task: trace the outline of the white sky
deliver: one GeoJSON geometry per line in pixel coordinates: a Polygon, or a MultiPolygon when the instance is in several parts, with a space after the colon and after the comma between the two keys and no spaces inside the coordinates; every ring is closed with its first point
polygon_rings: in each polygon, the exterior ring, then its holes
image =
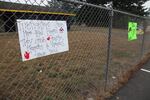
{"type": "Polygon", "coordinates": [[[143,5],[144,6],[147,8],[150,8],[150,0],[143,5]]]}
{"type": "Polygon", "coordinates": [[[20,3],[26,4],[39,5],[47,5],[48,3],[46,2],[50,0],[0,0],[1,1],[11,2],[20,3]]]}
{"type": "MultiPolygon", "coordinates": [[[[14,2],[27,4],[42,5],[47,5],[47,1],[52,1],[50,0],[0,0],[1,1],[14,2]]],[[[147,8],[150,8],[150,0],[143,5],[144,6],[147,8]]]]}

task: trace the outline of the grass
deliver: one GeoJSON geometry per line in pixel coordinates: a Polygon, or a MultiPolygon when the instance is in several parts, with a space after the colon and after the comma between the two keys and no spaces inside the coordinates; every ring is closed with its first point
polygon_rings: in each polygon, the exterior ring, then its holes
{"type": "Polygon", "coordinates": [[[48,68],[50,69],[54,66],[56,65],[54,64],[49,64],[48,68]]]}
{"type": "Polygon", "coordinates": [[[124,57],[128,58],[132,57],[133,53],[132,55],[132,52],[124,51],[118,51],[114,50],[112,53],[113,55],[120,58],[124,58],[124,57]]]}
{"type": "Polygon", "coordinates": [[[48,75],[49,78],[57,78],[59,74],[60,73],[54,72],[49,72],[48,75]]]}
{"type": "MultiPolygon", "coordinates": [[[[68,100],[83,100],[89,96],[94,97],[103,91],[104,73],[104,66],[106,66],[107,42],[107,36],[108,30],[107,28],[85,27],[81,30],[76,30],[79,28],[78,27],[68,33],[69,42],[69,46],[70,50],[67,52],[55,54],[25,62],[20,61],[20,52],[18,36],[16,33],[9,35],[4,35],[0,36],[0,68],[1,72],[0,75],[0,91],[2,91],[0,98],[5,96],[7,93],[9,98],[14,100],[18,98],[22,99],[31,98],[35,100],[68,100]],[[84,94],[89,93],[86,95],[84,94]]],[[[113,30],[112,45],[112,60],[110,68],[110,78],[112,75],[119,76],[120,70],[126,68],[130,68],[133,63],[138,57],[138,53],[140,49],[140,40],[132,42],[128,42],[126,36],[127,34],[125,30],[117,29],[113,30]]]]}
{"type": "Polygon", "coordinates": [[[72,77],[73,74],[70,72],[65,72],[60,74],[60,78],[65,79],[72,77]]]}
{"type": "Polygon", "coordinates": [[[74,73],[78,75],[84,75],[87,70],[87,68],[85,67],[79,67],[81,66],[77,67],[79,66],[75,67],[77,66],[70,68],[67,70],[71,73],[74,73]]]}
{"type": "Polygon", "coordinates": [[[43,99],[46,100],[54,100],[51,96],[47,96],[43,99]]]}

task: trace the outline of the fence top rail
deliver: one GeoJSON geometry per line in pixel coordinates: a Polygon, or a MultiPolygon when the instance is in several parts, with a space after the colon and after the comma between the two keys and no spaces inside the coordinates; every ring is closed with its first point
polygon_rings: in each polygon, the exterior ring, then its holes
{"type": "Polygon", "coordinates": [[[106,7],[100,5],[96,5],[84,2],[78,1],[62,0],[64,2],[75,4],[85,5],[94,7],[103,9],[108,10],[112,10],[112,11],[124,14],[131,16],[140,18],[145,19],[149,19],[150,21],[150,18],[142,16],[141,16],[127,12],[118,10],[112,8],[106,7]]]}
{"type": "Polygon", "coordinates": [[[40,11],[26,10],[22,10],[8,9],[0,9],[0,12],[6,12],[19,13],[28,13],[39,14],[43,14],[56,15],[69,16],[76,16],[76,14],[72,13],[56,12],[52,12],[44,11],[40,11]]]}

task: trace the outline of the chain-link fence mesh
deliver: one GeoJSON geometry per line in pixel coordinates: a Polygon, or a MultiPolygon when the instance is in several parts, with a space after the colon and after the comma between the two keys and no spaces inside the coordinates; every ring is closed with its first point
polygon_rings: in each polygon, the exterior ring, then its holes
{"type": "Polygon", "coordinates": [[[149,32],[150,26],[149,28],[150,24],[150,21],[148,20],[146,20],[145,23],[146,24],[145,27],[144,42],[144,52],[143,50],[144,54],[147,54],[149,51],[150,47],[149,43],[150,41],[149,37],[150,39],[150,30],[149,32]]]}
{"type": "MultiPolygon", "coordinates": [[[[128,14],[124,14],[123,12],[114,12],[113,21],[112,38],[112,40],[111,45],[112,43],[111,52],[111,62],[109,70],[109,80],[110,88],[114,86],[114,85],[118,85],[119,81],[120,83],[120,78],[125,74],[127,74],[127,70],[128,71],[133,68],[134,68],[137,63],[141,60],[141,53],[143,48],[142,44],[143,42],[144,20],[146,19],[142,18],[128,14]],[[128,35],[127,35],[129,31],[128,28],[128,23],[131,22],[135,22],[138,24],[137,33],[137,38],[138,39],[131,41],[128,40],[128,35]]],[[[128,75],[126,75],[126,78],[128,78],[128,75]]]]}
{"type": "Polygon", "coordinates": [[[114,15],[115,16],[111,17],[111,9],[103,7],[85,3],[79,2],[54,2],[46,0],[39,1],[33,0],[34,1],[28,0],[15,0],[0,0],[0,45],[1,49],[0,58],[0,99],[21,100],[84,100],[88,98],[94,98],[94,100],[99,100],[99,95],[103,93],[105,85],[111,88],[117,82],[120,75],[125,72],[139,61],[143,50],[145,54],[150,51],[149,40],[149,23],[146,24],[145,33],[144,35],[138,35],[138,39],[134,41],[128,41],[127,35],[128,31],[128,22],[133,21],[137,22],[142,28],[141,31],[144,31],[144,24],[145,19],[114,11],[114,15]],[[48,20],[63,20],[67,22],[68,33],[69,47],[69,51],[64,53],[55,54],[25,62],[21,61],[19,41],[17,28],[16,23],[16,19],[48,20]],[[109,69],[108,74],[108,85],[106,85],[106,80],[107,68],[109,69]],[[113,21],[112,26],[113,27],[111,30],[111,20],[113,21]],[[110,64],[107,63],[110,57],[110,64]],[[110,38],[110,33],[112,35],[110,38]],[[109,55],[107,54],[111,51],[109,55]]]}

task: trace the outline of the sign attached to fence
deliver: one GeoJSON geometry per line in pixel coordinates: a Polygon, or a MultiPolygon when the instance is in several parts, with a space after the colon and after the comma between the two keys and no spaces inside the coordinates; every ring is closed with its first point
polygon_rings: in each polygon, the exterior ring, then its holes
{"type": "Polygon", "coordinates": [[[133,22],[129,22],[128,25],[128,40],[130,41],[138,39],[137,38],[137,23],[133,22]]]}
{"type": "Polygon", "coordinates": [[[21,51],[22,59],[23,61],[27,61],[36,58],[46,56],[52,54],[68,51],[69,49],[68,41],[67,28],[66,21],[55,21],[37,20],[17,20],[18,31],[19,35],[19,39],[21,51]]]}
{"type": "Polygon", "coordinates": [[[144,25],[140,24],[142,25],[138,25],[138,28],[137,35],[143,35],[144,33],[144,25]]]}

